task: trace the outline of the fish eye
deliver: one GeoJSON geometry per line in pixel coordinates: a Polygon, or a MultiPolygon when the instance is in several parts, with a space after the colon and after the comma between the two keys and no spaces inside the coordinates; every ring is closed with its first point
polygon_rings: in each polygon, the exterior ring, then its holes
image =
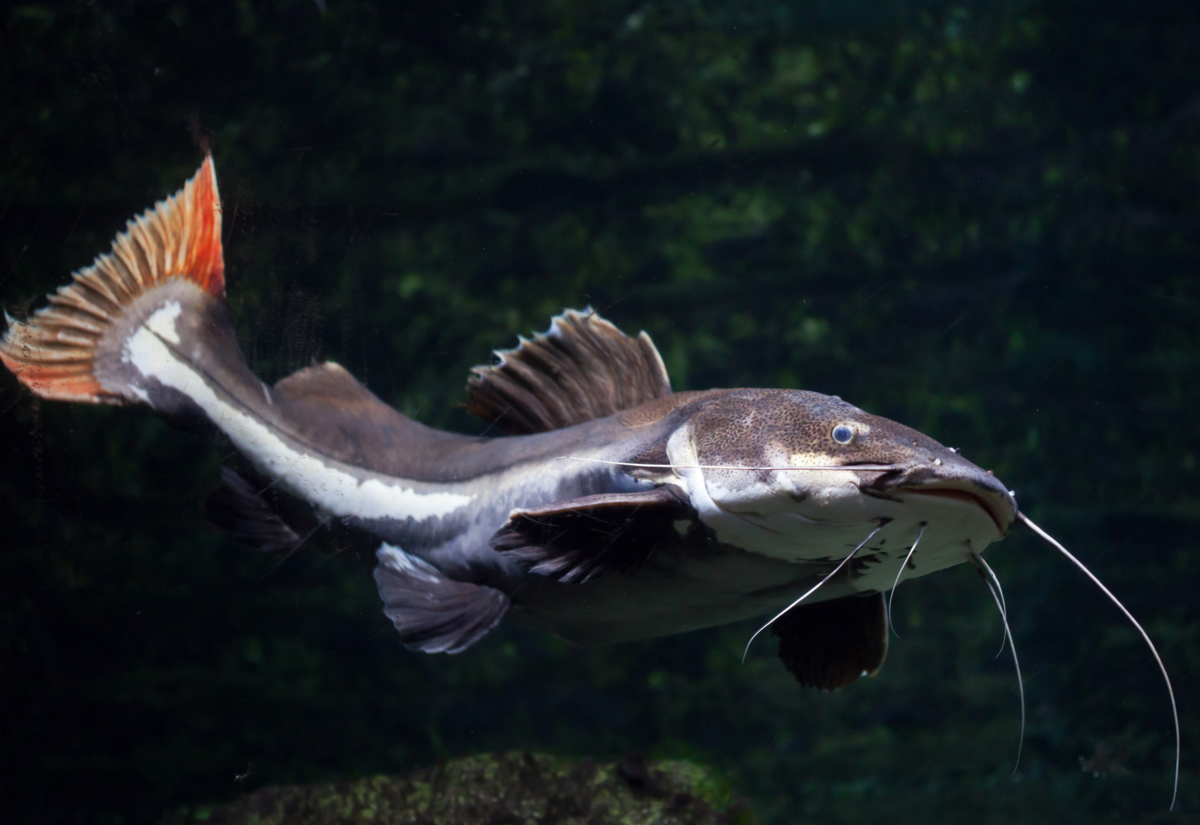
{"type": "Polygon", "coordinates": [[[833,440],[840,444],[847,444],[852,440],[854,433],[852,428],[844,424],[840,424],[832,430],[831,436],[833,440]]]}

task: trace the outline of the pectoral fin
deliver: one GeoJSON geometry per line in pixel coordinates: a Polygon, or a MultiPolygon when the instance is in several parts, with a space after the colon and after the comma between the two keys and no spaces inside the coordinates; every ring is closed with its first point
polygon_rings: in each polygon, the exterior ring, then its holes
{"type": "Polygon", "coordinates": [[[566,583],[581,583],[608,573],[619,573],[642,566],[660,543],[674,537],[676,521],[695,517],[695,512],[683,494],[672,487],[665,486],[643,492],[589,496],[535,508],[514,510],[505,526],[492,537],[491,544],[498,551],[510,553],[531,565],[530,571],[566,583]]]}
{"type": "Polygon", "coordinates": [[[874,675],[882,665],[887,653],[887,626],[882,593],[865,597],[849,597],[792,608],[771,629],[780,640],[779,655],[788,669],[801,684],[831,691],[848,685],[864,675],[874,675]]]}

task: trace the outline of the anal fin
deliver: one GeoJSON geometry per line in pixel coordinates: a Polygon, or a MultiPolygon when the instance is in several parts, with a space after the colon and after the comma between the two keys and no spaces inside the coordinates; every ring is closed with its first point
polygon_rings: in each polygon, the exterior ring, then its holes
{"type": "Polygon", "coordinates": [[[265,552],[293,551],[302,543],[302,539],[256,491],[250,483],[235,471],[227,467],[221,467],[222,483],[205,498],[203,505],[205,516],[215,526],[235,539],[265,552]]]}
{"type": "Polygon", "coordinates": [[[388,544],[383,544],[376,553],[378,561],[374,575],[386,614],[392,621],[407,648],[428,653],[458,653],[470,647],[495,627],[509,609],[509,598],[494,588],[451,579],[426,562],[388,544]]]}
{"type": "Polygon", "coordinates": [[[780,640],[779,655],[785,665],[801,684],[828,691],[845,687],[864,675],[874,675],[882,665],[886,655],[888,643],[886,617],[882,593],[864,597],[847,597],[791,608],[771,629],[780,640]]]}
{"type": "Polygon", "coordinates": [[[231,538],[265,552],[291,553],[301,548],[321,554],[359,560],[373,557],[379,541],[368,533],[344,524],[338,519],[325,517],[306,500],[286,491],[269,479],[258,474],[248,462],[242,462],[237,469],[221,467],[221,484],[207,495],[201,506],[207,520],[231,538]]]}

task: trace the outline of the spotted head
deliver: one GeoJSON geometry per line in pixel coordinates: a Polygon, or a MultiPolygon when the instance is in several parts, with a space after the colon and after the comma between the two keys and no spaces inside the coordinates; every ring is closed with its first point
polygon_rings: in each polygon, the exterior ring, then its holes
{"type": "MultiPolygon", "coordinates": [[[[847,535],[870,525],[886,524],[872,548],[876,556],[896,555],[925,527],[921,555],[912,562],[919,575],[968,560],[971,554],[1006,535],[1017,514],[1015,499],[998,480],[951,449],[906,426],[866,412],[835,397],[805,391],[752,389],[724,392],[703,403],[669,439],[668,454],[702,519],[722,540],[746,550],[791,561],[844,557],[847,535]]],[[[892,582],[881,569],[878,583],[871,576],[859,583],[859,590],[885,589],[892,582]]]]}

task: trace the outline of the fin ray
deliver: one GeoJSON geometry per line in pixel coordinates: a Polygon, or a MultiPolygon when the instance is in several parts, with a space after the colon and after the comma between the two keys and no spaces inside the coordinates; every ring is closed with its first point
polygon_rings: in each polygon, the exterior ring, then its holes
{"type": "Polygon", "coordinates": [[[237,540],[264,552],[292,551],[298,548],[303,540],[282,517],[256,492],[254,488],[242,475],[227,467],[221,467],[221,485],[208,494],[203,503],[203,508],[206,518],[216,527],[237,540]]]}
{"type": "Polygon", "coordinates": [[[494,628],[507,612],[510,602],[505,594],[495,588],[450,579],[430,564],[395,547],[384,543],[377,552],[378,563],[374,575],[386,614],[392,621],[407,648],[429,653],[459,653],[474,644],[494,628]]]}
{"type": "Polygon", "coordinates": [[[91,370],[99,342],[131,302],[158,286],[177,279],[191,281],[218,301],[224,298],[224,266],[220,235],[221,215],[215,170],[211,156],[207,156],[196,174],[179,191],[127,222],[126,229],[115,237],[111,252],[99,255],[91,265],[74,273],[72,282],[59,288],[56,294],[48,296],[50,304],[23,322],[10,321],[0,345],[0,361],[26,386],[44,398],[79,402],[121,404],[134,399],[120,388],[106,388],[91,370]],[[85,365],[88,369],[64,375],[58,368],[65,364],[85,365]],[[69,328],[85,334],[70,333],[69,328]]]}
{"type": "Polygon", "coordinates": [[[582,583],[603,575],[636,569],[646,562],[657,546],[672,535],[676,520],[697,517],[690,504],[674,487],[664,486],[642,492],[594,495],[538,507],[514,510],[505,526],[492,537],[491,544],[497,551],[510,553],[530,565],[530,571],[564,583],[582,583]]]}
{"type": "Polygon", "coordinates": [[[671,394],[670,381],[661,358],[646,332],[630,337],[589,309],[584,312],[569,309],[552,320],[550,329],[529,339],[520,338],[518,348],[497,352],[498,365],[474,367],[468,382],[469,400],[466,410],[513,434],[525,434],[562,428],[610,415],[671,394]]]}

